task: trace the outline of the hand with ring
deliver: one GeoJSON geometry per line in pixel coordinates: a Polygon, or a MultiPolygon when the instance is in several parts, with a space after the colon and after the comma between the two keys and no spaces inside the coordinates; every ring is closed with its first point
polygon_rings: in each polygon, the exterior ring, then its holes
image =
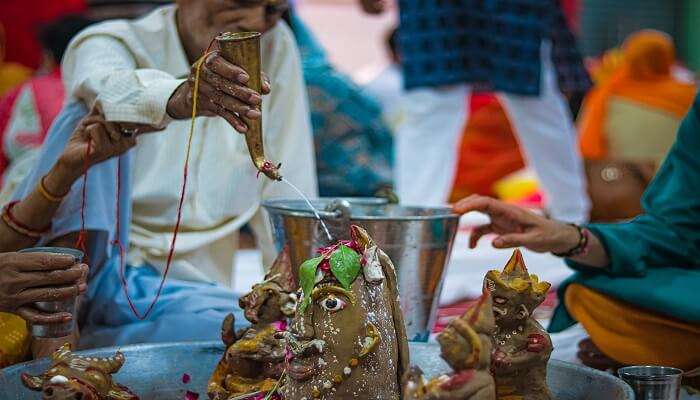
{"type": "MultiPolygon", "coordinates": [[[[250,77],[242,68],[227,61],[216,51],[207,56],[201,65],[197,110],[197,116],[222,116],[237,132],[244,133],[249,129],[240,116],[252,119],[257,119],[263,117],[260,109],[262,102],[262,96],[247,86],[250,77]]],[[[167,111],[172,118],[179,119],[186,119],[191,117],[197,66],[196,62],[191,68],[188,80],[179,86],[171,96],[168,102],[167,111]]],[[[270,94],[270,84],[267,78],[263,73],[262,94],[270,94]]]]}
{"type": "Polygon", "coordinates": [[[130,123],[120,123],[107,121],[97,108],[93,107],[89,114],[78,124],[52,171],[48,176],[45,183],[52,193],[60,194],[68,192],[75,180],[79,178],[87,167],[97,164],[105,160],[122,154],[136,145],[137,135],[158,130],[147,125],[130,123]]]}

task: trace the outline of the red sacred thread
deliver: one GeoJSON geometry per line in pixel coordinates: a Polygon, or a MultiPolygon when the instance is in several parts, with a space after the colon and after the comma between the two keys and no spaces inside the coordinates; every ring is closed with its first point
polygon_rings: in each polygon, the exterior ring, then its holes
{"type": "MultiPolygon", "coordinates": [[[[122,159],[120,155],[117,161],[116,192],[115,221],[115,239],[110,243],[115,246],[116,246],[118,251],[119,275],[123,291],[126,297],[129,306],[133,314],[140,320],[145,319],[150,313],[160,294],[160,288],[155,298],[143,316],[139,313],[129,295],[127,282],[125,276],[125,265],[124,258],[125,250],[120,238],[121,233],[120,214],[121,173],[122,159]]],[[[165,281],[165,276],[163,276],[161,284],[161,289],[165,281]]]]}
{"type": "Polygon", "coordinates": [[[85,213],[87,204],[86,203],[86,194],[89,165],[89,161],[92,145],[91,141],[89,138],[87,145],[84,164],[83,183],[81,195],[81,208],[80,210],[81,226],[75,246],[83,252],[84,257],[83,262],[89,264],[87,250],[87,233],[85,227],[85,213]]]}
{"type": "MultiPolygon", "coordinates": [[[[140,320],[145,320],[149,316],[156,304],[161,294],[171,266],[182,216],[182,212],[186,190],[192,141],[195,130],[195,119],[197,111],[197,106],[201,67],[206,57],[211,53],[210,49],[214,42],[212,39],[204,55],[197,61],[193,93],[193,103],[183,174],[183,181],[177,211],[177,217],[162,278],[155,296],[143,315],[137,310],[129,294],[127,281],[125,276],[124,247],[120,240],[120,204],[121,182],[121,157],[118,157],[117,175],[116,208],[115,212],[116,218],[115,239],[110,243],[117,247],[119,260],[119,275],[123,291],[126,297],[129,306],[134,316],[140,320]]],[[[81,213],[81,229],[78,242],[84,252],[86,239],[85,224],[86,193],[87,175],[89,165],[87,154],[83,182],[81,213]]],[[[90,147],[90,142],[88,142],[88,155],[90,147]]]]}

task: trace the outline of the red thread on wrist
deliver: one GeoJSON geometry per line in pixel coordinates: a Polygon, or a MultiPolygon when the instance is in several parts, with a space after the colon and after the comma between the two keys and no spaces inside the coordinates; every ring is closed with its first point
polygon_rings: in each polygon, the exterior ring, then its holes
{"type": "Polygon", "coordinates": [[[50,223],[42,229],[38,230],[28,226],[17,219],[12,213],[12,208],[17,205],[20,201],[12,201],[3,208],[2,217],[3,220],[9,228],[23,236],[29,237],[35,239],[42,238],[40,237],[51,229],[51,225],[50,223]]]}

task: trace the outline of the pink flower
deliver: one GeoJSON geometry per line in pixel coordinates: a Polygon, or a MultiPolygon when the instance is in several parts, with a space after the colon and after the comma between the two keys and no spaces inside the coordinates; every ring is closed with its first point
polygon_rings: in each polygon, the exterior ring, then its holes
{"type": "Polygon", "coordinates": [[[188,384],[191,380],[190,374],[184,373],[181,379],[183,384],[188,384]]]}
{"type": "Polygon", "coordinates": [[[355,240],[344,240],[340,243],[350,248],[356,252],[357,254],[361,253],[359,245],[355,240]]]}
{"type": "Polygon", "coordinates": [[[185,400],[198,400],[199,398],[199,394],[188,390],[185,395],[185,400]]]}
{"type": "Polygon", "coordinates": [[[287,321],[285,320],[282,320],[274,322],[271,325],[273,326],[275,330],[279,332],[286,331],[287,327],[287,321]]]}
{"type": "Polygon", "coordinates": [[[317,249],[317,253],[321,255],[325,258],[329,258],[332,253],[337,249],[340,243],[335,243],[335,244],[327,246],[328,247],[322,247],[317,249]]]}

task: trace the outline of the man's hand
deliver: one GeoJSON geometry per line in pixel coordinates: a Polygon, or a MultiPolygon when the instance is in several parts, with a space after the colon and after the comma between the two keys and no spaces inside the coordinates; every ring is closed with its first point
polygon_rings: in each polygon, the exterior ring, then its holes
{"type": "Polygon", "coordinates": [[[34,302],[67,300],[74,298],[85,292],[87,287],[84,282],[88,272],[87,264],[77,264],[73,256],[67,255],[44,253],[0,253],[0,311],[5,312],[16,313],[32,324],[44,325],[65,323],[75,317],[69,313],[61,312],[52,314],[41,312],[32,306],[34,302]]]}
{"type": "Polygon", "coordinates": [[[496,248],[510,248],[522,246],[537,252],[565,252],[579,244],[579,233],[577,229],[569,225],[543,217],[520,207],[502,202],[493,198],[476,195],[472,195],[456,203],[453,208],[456,213],[464,214],[473,210],[487,214],[491,218],[491,223],[475,228],[470,237],[470,248],[474,248],[481,237],[492,233],[497,235],[492,244],[496,248]]]}
{"type": "MultiPolygon", "coordinates": [[[[248,87],[249,75],[240,67],[225,60],[217,51],[207,56],[201,67],[198,98],[198,116],[221,116],[235,129],[241,133],[245,133],[248,128],[240,116],[252,119],[261,118],[260,106],[262,102],[261,94],[256,92],[248,87]]],[[[182,119],[191,118],[197,62],[191,68],[188,80],[179,86],[169,99],[167,107],[168,114],[175,119],[182,119]]],[[[263,75],[262,94],[267,94],[271,91],[268,79],[263,75]]]]}
{"type": "Polygon", "coordinates": [[[93,108],[90,113],[81,121],[69,140],[60,158],[60,162],[71,168],[78,169],[81,174],[85,163],[85,157],[88,156],[88,164],[91,166],[114,156],[120,155],[130,149],[136,144],[135,135],[126,135],[122,133],[120,127],[116,122],[107,122],[97,109],[93,108]],[[89,154],[86,152],[89,144],[90,150],[89,154]]]}
{"type": "Polygon", "coordinates": [[[141,134],[159,130],[148,125],[127,123],[108,122],[97,108],[93,107],[89,114],[81,120],[68,142],[57,163],[47,175],[44,183],[51,193],[62,194],[68,192],[75,180],[81,176],[85,168],[87,155],[87,167],[92,166],[113,157],[119,156],[136,145],[136,137],[141,134]],[[88,155],[88,145],[90,150],[88,155]]]}

